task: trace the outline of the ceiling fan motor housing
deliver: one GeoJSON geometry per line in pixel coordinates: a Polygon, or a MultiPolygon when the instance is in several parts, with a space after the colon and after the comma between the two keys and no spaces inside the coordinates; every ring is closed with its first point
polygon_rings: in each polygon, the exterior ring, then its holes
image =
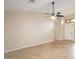
{"type": "Polygon", "coordinates": [[[61,12],[57,12],[57,14],[61,14],[61,12]]]}

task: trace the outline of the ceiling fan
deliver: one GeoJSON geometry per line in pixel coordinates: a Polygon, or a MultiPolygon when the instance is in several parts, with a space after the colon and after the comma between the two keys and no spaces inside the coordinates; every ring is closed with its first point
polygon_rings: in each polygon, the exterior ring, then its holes
{"type": "Polygon", "coordinates": [[[29,0],[30,4],[31,3],[35,2],[35,0],[29,0]]]}
{"type": "Polygon", "coordinates": [[[54,8],[54,2],[52,2],[52,4],[53,12],[51,14],[47,13],[44,14],[49,15],[51,15],[51,19],[56,19],[56,17],[65,17],[60,13],[62,12],[57,12],[55,15],[54,8]]]}

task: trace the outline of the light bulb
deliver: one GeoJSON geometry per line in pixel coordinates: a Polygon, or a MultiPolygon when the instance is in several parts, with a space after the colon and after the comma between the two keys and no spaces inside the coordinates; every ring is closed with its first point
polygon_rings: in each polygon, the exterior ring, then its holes
{"type": "Polygon", "coordinates": [[[64,22],[62,19],[61,23],[63,24],[64,22]]]}
{"type": "Polygon", "coordinates": [[[56,17],[55,16],[51,16],[51,19],[56,19],[56,17]]]}
{"type": "Polygon", "coordinates": [[[75,19],[71,20],[73,22],[76,20],[73,20],[75,19]]]}

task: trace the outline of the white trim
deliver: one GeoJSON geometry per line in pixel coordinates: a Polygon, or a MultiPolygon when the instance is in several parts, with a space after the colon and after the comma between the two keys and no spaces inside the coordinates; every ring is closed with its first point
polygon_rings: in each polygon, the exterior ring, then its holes
{"type": "Polygon", "coordinates": [[[41,44],[50,43],[48,42],[53,42],[55,40],[52,40],[48,41],[40,42],[38,43],[29,45],[22,47],[17,48],[9,50],[5,50],[4,53],[12,52],[13,51],[25,48],[36,46],[41,44]]]}

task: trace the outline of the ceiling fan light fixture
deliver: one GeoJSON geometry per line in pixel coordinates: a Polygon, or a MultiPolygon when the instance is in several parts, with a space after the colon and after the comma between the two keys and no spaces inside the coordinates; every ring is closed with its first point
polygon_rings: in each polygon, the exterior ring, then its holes
{"type": "Polygon", "coordinates": [[[64,24],[64,21],[62,19],[61,24],[64,24]]]}
{"type": "Polygon", "coordinates": [[[54,16],[51,16],[51,19],[54,20],[56,19],[56,16],[52,15],[54,16]]]}

